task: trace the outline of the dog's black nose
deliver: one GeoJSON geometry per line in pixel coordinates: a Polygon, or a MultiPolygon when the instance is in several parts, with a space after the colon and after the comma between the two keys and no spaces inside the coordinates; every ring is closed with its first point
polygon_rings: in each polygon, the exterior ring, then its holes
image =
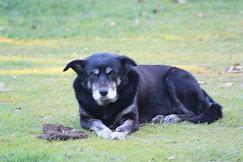
{"type": "Polygon", "coordinates": [[[102,96],[106,96],[108,94],[108,90],[100,90],[101,97],[102,96]]]}

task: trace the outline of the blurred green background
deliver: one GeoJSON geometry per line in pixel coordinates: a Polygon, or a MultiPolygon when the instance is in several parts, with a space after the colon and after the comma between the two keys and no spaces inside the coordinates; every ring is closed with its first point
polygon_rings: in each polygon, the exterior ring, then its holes
{"type": "Polygon", "coordinates": [[[0,0],[0,161],[242,161],[243,138],[242,133],[243,77],[242,73],[226,73],[224,69],[236,63],[243,63],[243,0],[238,0],[188,0],[183,5],[173,0],[123,0],[119,1],[111,0],[92,0],[88,1],[80,0],[0,0]],[[197,79],[204,84],[200,85],[214,98],[224,106],[224,118],[211,125],[196,125],[186,122],[173,125],[157,125],[147,124],[123,141],[113,141],[100,139],[92,132],[83,129],[90,137],[86,140],[80,140],[64,142],[48,142],[34,138],[41,133],[42,124],[47,123],[62,124],[79,129],[78,105],[76,102],[72,88],[72,80],[76,77],[74,72],[61,73],[63,68],[70,60],[77,58],[84,58],[92,53],[104,51],[124,54],[134,59],[140,64],[166,64],[180,67],[192,72],[197,79]]]}

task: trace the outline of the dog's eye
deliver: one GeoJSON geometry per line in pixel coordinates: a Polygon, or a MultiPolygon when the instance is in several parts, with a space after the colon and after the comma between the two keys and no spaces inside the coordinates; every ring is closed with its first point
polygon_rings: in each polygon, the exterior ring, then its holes
{"type": "Polygon", "coordinates": [[[110,67],[107,67],[105,70],[106,74],[110,74],[114,72],[113,71],[110,67]]]}
{"type": "Polygon", "coordinates": [[[107,67],[106,70],[106,74],[111,75],[109,74],[114,74],[114,71],[109,67],[107,67]]]}
{"type": "Polygon", "coordinates": [[[94,69],[90,74],[90,76],[98,76],[99,74],[99,70],[98,69],[94,69]]]}
{"type": "Polygon", "coordinates": [[[113,71],[111,71],[107,74],[115,74],[115,72],[113,71]]]}
{"type": "Polygon", "coordinates": [[[113,76],[115,75],[115,72],[113,71],[109,71],[110,72],[106,74],[108,75],[113,76]]]}
{"type": "Polygon", "coordinates": [[[91,75],[89,76],[98,76],[100,74],[93,72],[89,74],[91,75]]]}

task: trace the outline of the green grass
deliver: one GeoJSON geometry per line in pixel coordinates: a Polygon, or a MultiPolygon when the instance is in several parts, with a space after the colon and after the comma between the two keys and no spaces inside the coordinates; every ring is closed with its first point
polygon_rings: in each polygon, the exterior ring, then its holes
{"type": "Polygon", "coordinates": [[[243,75],[224,73],[225,68],[235,63],[243,63],[243,2],[239,0],[230,1],[224,0],[189,0],[183,5],[178,4],[171,0],[160,1],[156,0],[147,1],[127,0],[118,1],[106,0],[101,1],[67,0],[0,0],[0,82],[4,82],[8,92],[0,92],[0,161],[138,161],[189,161],[243,161],[243,124],[242,119],[243,93],[243,75]],[[101,51],[107,51],[125,54],[142,64],[166,64],[184,67],[193,73],[197,79],[207,83],[201,86],[219,102],[224,106],[224,118],[211,125],[196,125],[189,123],[181,123],[174,125],[157,125],[147,124],[141,127],[140,130],[129,136],[123,141],[115,141],[99,139],[93,132],[88,132],[89,138],[85,140],[81,140],[62,142],[48,142],[34,138],[41,132],[41,125],[47,122],[61,124],[79,129],[78,106],[75,99],[71,84],[75,76],[74,72],[62,73],[62,69],[68,61],[78,57],[84,58],[90,54],[101,51]],[[198,13],[203,13],[207,16],[202,18],[198,17],[198,13]],[[229,87],[223,87],[228,82],[233,84],[229,87]],[[21,107],[21,111],[16,111],[16,107],[21,107]]]}

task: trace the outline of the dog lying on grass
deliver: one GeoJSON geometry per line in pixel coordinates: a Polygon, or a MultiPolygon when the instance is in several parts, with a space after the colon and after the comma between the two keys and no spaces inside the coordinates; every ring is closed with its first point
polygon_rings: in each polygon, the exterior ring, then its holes
{"type": "Polygon", "coordinates": [[[127,57],[108,53],[96,53],[83,60],[73,60],[67,64],[63,71],[65,71],[71,68],[78,74],[73,83],[74,90],[79,104],[80,123],[83,128],[94,130],[99,137],[111,139],[125,139],[125,136],[139,128],[139,124],[148,122],[159,123],[163,122],[170,123],[174,123],[184,121],[189,121],[195,123],[211,123],[222,117],[222,107],[211,98],[199,85],[193,76],[188,72],[178,68],[164,65],[138,65],[131,59],[127,57]]]}

